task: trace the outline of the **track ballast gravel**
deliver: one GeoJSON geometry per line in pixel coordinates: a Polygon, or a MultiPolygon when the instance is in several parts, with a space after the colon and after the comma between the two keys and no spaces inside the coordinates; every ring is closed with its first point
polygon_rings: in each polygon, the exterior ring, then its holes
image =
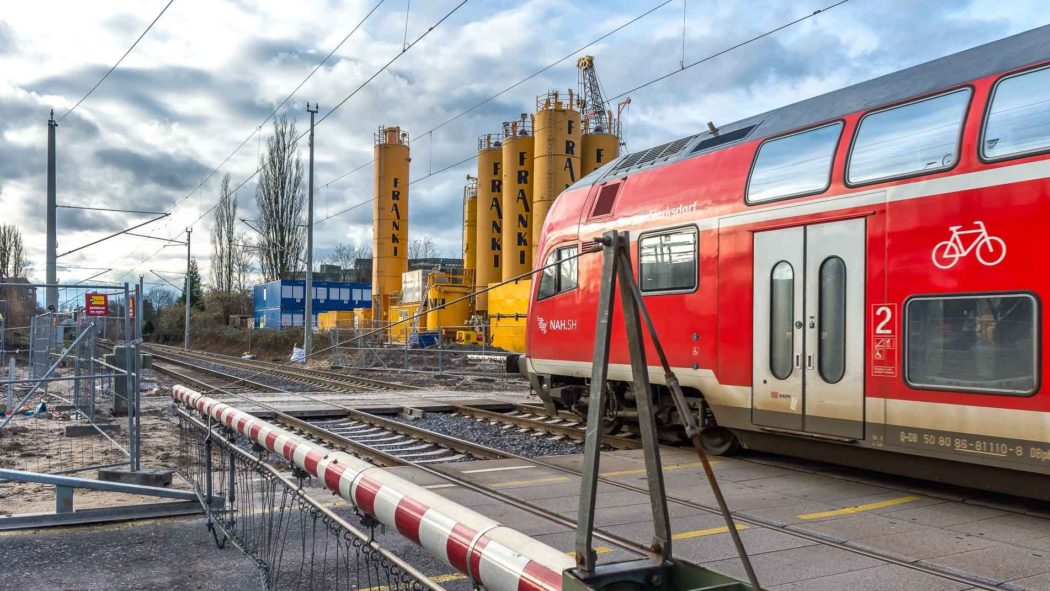
{"type": "Polygon", "coordinates": [[[427,413],[423,419],[408,419],[403,416],[395,417],[398,421],[441,434],[448,435],[474,443],[526,457],[537,457],[583,453],[583,447],[581,443],[565,440],[555,440],[547,435],[535,435],[528,432],[522,433],[513,427],[506,428],[454,414],[444,413],[427,413]]]}

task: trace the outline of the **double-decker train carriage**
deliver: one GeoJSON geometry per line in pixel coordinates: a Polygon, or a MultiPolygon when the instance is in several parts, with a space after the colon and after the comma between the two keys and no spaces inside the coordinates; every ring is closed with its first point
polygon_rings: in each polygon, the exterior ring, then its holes
{"type": "MultiPolygon", "coordinates": [[[[944,479],[966,466],[991,472],[968,484],[1019,491],[1038,475],[1044,483],[1025,494],[1050,495],[1050,394],[1041,382],[1046,366],[1044,305],[1050,295],[1045,224],[1050,224],[1050,27],[1043,27],[733,123],[619,158],[563,191],[547,215],[535,266],[556,264],[534,281],[523,366],[548,405],[585,411],[602,256],[582,253],[607,229],[629,231],[632,262],[644,299],[674,369],[705,426],[705,443],[717,454],[743,445],[935,479],[944,479]]],[[[610,375],[615,402],[605,409],[605,428],[614,429],[632,417],[633,405],[624,381],[631,379],[621,317],[614,320],[610,375]]],[[[678,422],[662,388],[663,370],[649,365],[660,417],[668,425],[678,422]]]]}

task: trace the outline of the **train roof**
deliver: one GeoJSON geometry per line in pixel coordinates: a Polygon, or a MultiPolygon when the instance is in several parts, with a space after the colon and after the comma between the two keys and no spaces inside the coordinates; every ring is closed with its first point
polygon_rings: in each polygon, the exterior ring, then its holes
{"type": "Polygon", "coordinates": [[[1038,62],[1050,60],[1050,24],[862,82],[719,127],[716,135],[707,131],[623,156],[578,181],[574,186],[587,186],[599,181],[626,175],[636,171],[718,150],[742,141],[765,138],[858,112],[925,94],[1038,62]]]}

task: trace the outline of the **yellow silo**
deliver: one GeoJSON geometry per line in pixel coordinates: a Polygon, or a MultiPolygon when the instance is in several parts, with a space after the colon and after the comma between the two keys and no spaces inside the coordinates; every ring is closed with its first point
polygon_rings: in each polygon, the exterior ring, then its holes
{"type": "Polygon", "coordinates": [[[532,217],[534,158],[534,138],[528,122],[524,117],[520,120],[505,124],[502,152],[503,170],[503,193],[502,198],[504,219],[502,237],[502,277],[504,281],[530,271],[532,266],[532,217]]]}
{"type": "MultiPolygon", "coordinates": [[[[479,139],[477,187],[477,208],[476,225],[477,239],[475,284],[481,287],[501,280],[501,262],[503,217],[502,208],[502,134],[487,134],[479,139]]],[[[487,310],[487,293],[477,295],[476,306],[477,310],[487,310]]]]}
{"type": "Polygon", "coordinates": [[[409,140],[407,132],[402,132],[399,127],[381,127],[375,136],[374,162],[373,253],[372,270],[373,318],[383,319],[392,303],[392,295],[402,290],[402,274],[407,271],[408,237],[408,224],[409,140]]]}
{"type": "Polygon", "coordinates": [[[582,134],[581,176],[585,176],[618,157],[619,137],[612,133],[596,132],[582,134]]]}
{"type": "Polygon", "coordinates": [[[463,250],[462,254],[464,270],[471,271],[477,267],[477,178],[467,175],[467,183],[464,188],[463,209],[463,235],[462,240],[463,250]]]}
{"type": "Polygon", "coordinates": [[[565,97],[561,97],[558,92],[551,92],[537,97],[537,109],[534,125],[535,147],[533,209],[532,216],[532,243],[533,257],[538,256],[535,252],[546,215],[557,196],[565,189],[581,177],[581,116],[574,103],[574,94],[570,89],[565,97]]]}

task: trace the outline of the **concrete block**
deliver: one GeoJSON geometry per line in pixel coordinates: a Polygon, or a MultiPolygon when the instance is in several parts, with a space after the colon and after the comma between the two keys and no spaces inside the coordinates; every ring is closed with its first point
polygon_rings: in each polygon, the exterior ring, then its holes
{"type": "Polygon", "coordinates": [[[120,425],[116,423],[97,423],[93,426],[89,424],[83,425],[67,425],[65,428],[65,437],[80,437],[100,435],[99,430],[108,433],[117,433],[120,429],[120,425]]]}
{"type": "Polygon", "coordinates": [[[103,481],[116,482],[146,486],[161,487],[170,485],[172,481],[172,472],[167,470],[140,470],[136,472],[132,472],[127,470],[113,469],[103,469],[98,471],[98,479],[103,481]]]}

